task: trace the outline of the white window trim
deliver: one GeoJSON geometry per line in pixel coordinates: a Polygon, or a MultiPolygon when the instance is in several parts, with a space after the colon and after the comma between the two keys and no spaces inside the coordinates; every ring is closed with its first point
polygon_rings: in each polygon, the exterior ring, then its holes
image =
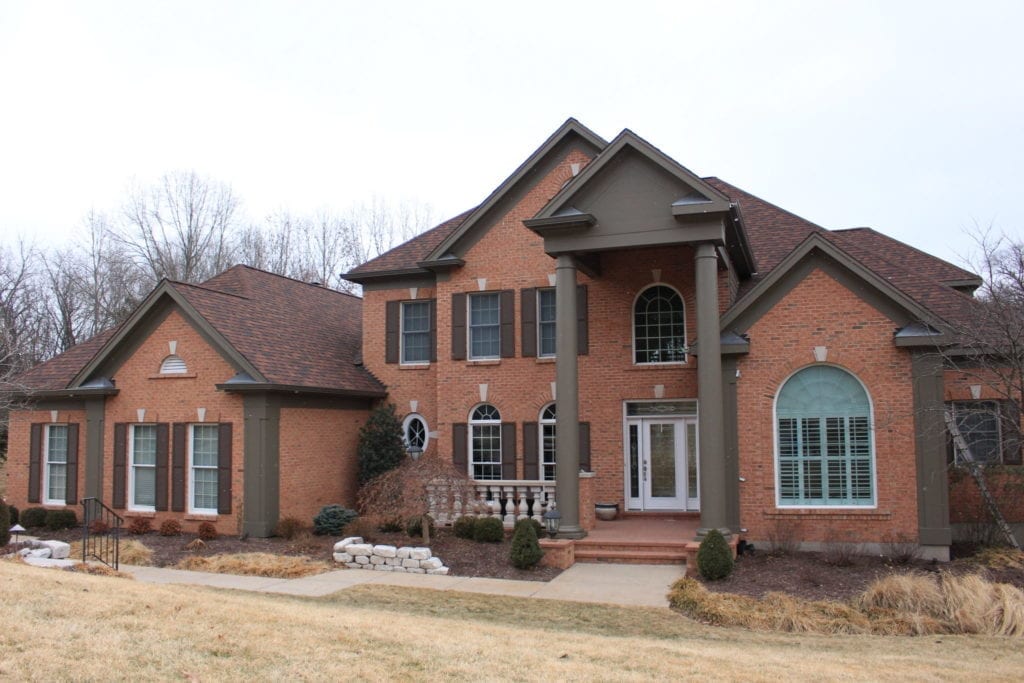
{"type": "Polygon", "coordinates": [[[500,410],[491,403],[480,403],[473,407],[469,414],[467,451],[468,475],[473,481],[492,481],[501,480],[501,475],[495,479],[476,479],[474,466],[478,464],[492,466],[497,464],[500,474],[502,463],[501,458],[503,453],[502,432],[501,427],[502,423],[500,410]],[[476,457],[476,452],[474,448],[474,428],[484,426],[498,426],[498,462],[477,462],[476,457]],[[473,416],[476,410],[485,405],[490,406],[498,415],[497,419],[483,420],[474,420],[473,416]]]}
{"type": "Polygon", "coordinates": [[[170,354],[164,358],[161,363],[160,372],[161,375],[179,375],[188,374],[188,367],[184,360],[176,354],[170,354]]]}
{"type": "Polygon", "coordinates": [[[662,282],[653,282],[642,288],[635,296],[629,311],[632,346],[631,353],[631,360],[634,366],[643,367],[655,366],[659,367],[668,366],[680,366],[687,365],[689,361],[689,341],[687,326],[688,315],[685,298],[679,290],[670,284],[662,282]],[[672,290],[679,296],[683,306],[683,339],[685,351],[683,360],[648,362],[637,362],[636,327],[635,319],[637,302],[644,292],[659,285],[672,290]]]}
{"type": "Polygon", "coordinates": [[[429,302],[426,300],[409,300],[399,302],[399,364],[402,366],[416,367],[429,366],[431,362],[429,358],[424,361],[405,361],[405,308],[406,304],[415,304],[420,303],[428,305],[428,328],[426,331],[428,336],[436,333],[429,325],[429,302]]]}
{"type": "MultiPolygon", "coordinates": [[[[217,426],[219,436],[219,425],[208,423],[188,424],[188,446],[187,450],[188,470],[187,508],[189,513],[193,514],[210,515],[215,515],[219,514],[217,507],[211,508],[198,508],[194,506],[195,500],[195,480],[194,475],[196,468],[194,461],[194,428],[197,426],[217,426]]],[[[209,469],[218,470],[218,466],[211,467],[203,467],[200,469],[209,469]]],[[[218,459],[220,445],[218,440],[218,459]]],[[[220,482],[218,478],[218,491],[220,482]]]]}
{"type": "Polygon", "coordinates": [[[501,296],[500,292],[472,292],[467,294],[466,299],[466,333],[467,337],[466,342],[467,345],[466,354],[467,359],[471,361],[482,361],[499,360],[502,358],[501,353],[501,313],[501,296]],[[495,325],[498,331],[498,351],[497,355],[477,356],[473,354],[473,343],[472,334],[473,330],[472,317],[472,301],[474,297],[482,297],[484,296],[493,296],[497,299],[498,305],[498,321],[495,325]]]}
{"type": "MultiPolygon", "coordinates": [[[[554,287],[546,287],[544,288],[538,288],[536,292],[536,311],[535,315],[536,323],[536,356],[539,358],[556,358],[556,352],[548,354],[542,352],[542,339],[541,332],[542,328],[541,311],[541,293],[549,291],[553,293],[556,291],[554,287]]],[[[557,332],[557,313],[556,319],[549,324],[554,324],[557,332]]]]}
{"type": "Polygon", "coordinates": [[[407,449],[409,445],[407,438],[408,430],[409,426],[414,419],[420,420],[424,427],[424,436],[423,453],[427,451],[430,441],[430,434],[428,422],[422,414],[416,413],[410,413],[403,419],[402,427],[403,443],[407,449]]]}
{"type": "MultiPolygon", "coordinates": [[[[553,402],[542,407],[538,417],[538,437],[539,471],[540,479],[544,481],[555,481],[555,478],[547,479],[545,476],[545,468],[548,463],[545,461],[544,438],[544,428],[547,426],[556,427],[556,420],[546,420],[543,416],[549,407],[554,407],[557,416],[557,405],[553,402]]],[[[552,464],[557,464],[557,429],[555,432],[555,442],[556,446],[555,457],[552,464]]]]}
{"type": "Polygon", "coordinates": [[[867,387],[858,375],[845,367],[829,363],[814,364],[817,365],[828,365],[844,371],[859,382],[867,397],[869,406],[868,421],[872,476],[872,503],[861,505],[831,505],[782,503],[779,476],[780,464],[777,402],[782,389],[791,378],[812,365],[805,365],[792,372],[779,384],[773,399],[773,409],[772,414],[773,430],[774,469],[772,474],[774,483],[776,508],[781,509],[850,510],[858,510],[862,511],[877,510],[879,506],[878,474],[873,399],[867,387]]]}
{"type": "MultiPolygon", "coordinates": [[[[50,477],[50,449],[49,445],[50,439],[50,431],[52,427],[67,427],[67,424],[59,423],[54,423],[45,425],[43,442],[43,462],[44,466],[42,483],[43,493],[42,499],[44,504],[53,505],[66,505],[66,485],[64,496],[59,499],[52,499],[49,497],[50,489],[49,483],[50,477]]],[[[67,454],[65,454],[65,463],[51,463],[54,464],[63,464],[65,468],[65,477],[68,476],[67,454]]],[[[66,445],[70,450],[70,442],[66,445]]],[[[70,439],[70,433],[66,436],[70,439]]]]}
{"type": "MultiPolygon", "coordinates": [[[[129,426],[127,438],[127,463],[129,470],[128,503],[127,509],[135,511],[152,512],[156,511],[154,494],[154,506],[141,506],[135,504],[136,467],[152,467],[154,470],[154,482],[155,478],[156,463],[152,466],[146,465],[135,465],[134,458],[134,447],[135,443],[134,432],[137,427],[156,427],[155,423],[134,423],[129,426]]],[[[157,451],[159,448],[159,444],[157,444],[157,451]]]]}

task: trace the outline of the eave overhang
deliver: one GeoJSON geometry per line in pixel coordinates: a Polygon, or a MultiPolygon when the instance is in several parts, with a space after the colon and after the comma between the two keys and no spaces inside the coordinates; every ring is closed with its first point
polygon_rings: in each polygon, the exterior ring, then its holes
{"type": "Polygon", "coordinates": [[[282,384],[266,382],[233,382],[229,381],[215,385],[218,390],[230,393],[250,394],[255,393],[274,393],[296,395],[329,396],[352,398],[380,399],[387,397],[387,392],[383,390],[376,391],[368,390],[355,390],[330,387],[322,387],[282,384]]]}

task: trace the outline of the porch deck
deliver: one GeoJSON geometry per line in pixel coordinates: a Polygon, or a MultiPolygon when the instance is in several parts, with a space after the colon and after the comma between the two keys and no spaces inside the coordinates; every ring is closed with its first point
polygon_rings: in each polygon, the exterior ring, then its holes
{"type": "Polygon", "coordinates": [[[681,515],[669,516],[626,516],[619,519],[608,521],[597,520],[595,528],[584,538],[575,541],[575,557],[577,561],[590,562],[618,562],[664,564],[685,564],[687,556],[687,545],[693,543],[700,524],[699,515],[681,515]]]}

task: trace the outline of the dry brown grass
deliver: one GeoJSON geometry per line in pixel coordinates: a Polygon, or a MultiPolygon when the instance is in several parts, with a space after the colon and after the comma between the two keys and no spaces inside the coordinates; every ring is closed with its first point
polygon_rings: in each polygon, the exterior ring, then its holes
{"type": "Polygon", "coordinates": [[[382,679],[475,681],[486,680],[747,680],[751,681],[808,680],[1017,680],[1024,663],[1024,656],[1003,639],[980,636],[908,639],[871,636],[822,637],[706,627],[666,610],[628,608],[385,587],[366,586],[320,600],[188,586],[152,585],[0,563],[0,603],[6,624],[0,634],[0,680],[65,680],[72,671],[76,680],[325,680],[382,679]],[[418,614],[419,607],[443,610],[450,599],[455,606],[437,615],[418,614]]]}
{"type": "Polygon", "coordinates": [[[1024,593],[1011,585],[992,583],[977,575],[956,576],[944,573],[934,575],[918,574],[895,574],[873,582],[862,595],[850,602],[806,601],[782,593],[770,593],[760,599],[743,596],[710,592],[694,579],[682,579],[674,585],[669,597],[674,609],[708,624],[793,633],[903,635],[974,634],[1024,637],[1024,593]]]}
{"type": "MultiPolygon", "coordinates": [[[[138,540],[122,538],[119,543],[119,563],[124,564],[138,566],[150,566],[152,562],[152,550],[138,540]]],[[[71,548],[69,557],[72,559],[82,559],[82,541],[75,541],[70,543],[71,548]]]]}
{"type": "Polygon", "coordinates": [[[86,574],[134,580],[134,576],[120,571],[115,570],[103,564],[91,563],[78,563],[67,567],[67,571],[86,574]]]}
{"type": "Polygon", "coordinates": [[[325,562],[304,557],[285,556],[267,553],[242,553],[238,554],[219,554],[206,557],[188,557],[183,559],[176,565],[177,569],[218,573],[290,579],[303,577],[325,572],[330,568],[325,562]]]}
{"type": "Polygon", "coordinates": [[[1024,569],[1024,551],[1018,550],[1008,547],[986,547],[969,559],[973,563],[987,568],[996,569],[1024,569]]]}

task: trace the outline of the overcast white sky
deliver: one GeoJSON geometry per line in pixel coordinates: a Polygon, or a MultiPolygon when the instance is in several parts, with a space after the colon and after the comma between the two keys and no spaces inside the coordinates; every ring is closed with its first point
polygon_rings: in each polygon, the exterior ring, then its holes
{"type": "Polygon", "coordinates": [[[304,211],[381,198],[427,202],[443,218],[477,204],[570,115],[608,139],[628,126],[699,175],[717,176],[829,228],[871,226],[952,261],[971,246],[962,231],[977,222],[1020,235],[1024,228],[1024,2],[552,2],[150,2],[26,2],[2,0],[0,21],[0,242],[22,233],[46,243],[68,242],[88,210],[117,208],[132,177],[149,183],[166,171],[191,168],[232,185],[253,219],[281,207],[304,211]]]}

